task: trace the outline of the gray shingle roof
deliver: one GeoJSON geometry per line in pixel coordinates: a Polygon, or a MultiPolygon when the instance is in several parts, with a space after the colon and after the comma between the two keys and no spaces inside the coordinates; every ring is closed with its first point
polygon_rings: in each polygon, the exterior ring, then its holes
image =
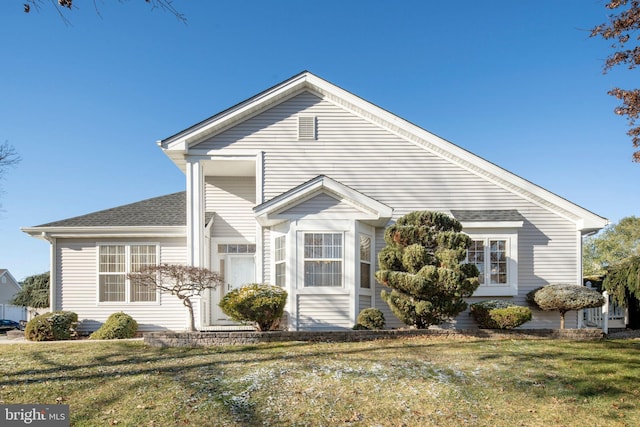
{"type": "Polygon", "coordinates": [[[452,210],[451,212],[455,219],[461,222],[484,221],[522,221],[524,218],[517,210],[513,209],[511,210],[452,210]]]}
{"type": "Polygon", "coordinates": [[[133,203],[80,216],[40,225],[36,227],[125,227],[148,226],[186,226],[186,192],[179,192],[133,203]]]}

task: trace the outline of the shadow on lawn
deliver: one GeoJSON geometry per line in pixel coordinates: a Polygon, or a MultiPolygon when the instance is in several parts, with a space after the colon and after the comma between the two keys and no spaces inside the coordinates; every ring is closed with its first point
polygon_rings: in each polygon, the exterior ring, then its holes
{"type": "MultiPolygon", "coordinates": [[[[234,374],[236,368],[248,364],[295,362],[301,369],[336,359],[356,365],[376,362],[393,366],[405,362],[412,365],[446,367],[448,362],[454,364],[456,353],[474,353],[475,360],[505,367],[506,371],[517,365],[522,374],[504,379],[507,387],[535,394],[542,394],[545,386],[560,385],[568,394],[585,398],[605,394],[613,398],[628,394],[630,385],[636,383],[635,373],[640,370],[640,342],[624,341],[574,342],[560,341],[545,341],[552,344],[543,346],[531,345],[525,340],[494,341],[478,339],[456,340],[430,340],[409,338],[349,344],[294,342],[208,348],[151,348],[138,343],[108,342],[109,351],[97,349],[94,357],[90,357],[92,343],[65,347],[68,352],[78,351],[77,357],[63,358],[50,347],[30,345],[25,353],[35,367],[9,371],[4,366],[0,380],[0,388],[18,385],[25,387],[42,382],[64,394],[66,389],[77,393],[96,393],[95,383],[122,380],[122,387],[117,393],[98,397],[94,407],[84,408],[75,414],[75,423],[87,419],[95,412],[102,413],[136,396],[136,391],[151,379],[159,383],[177,385],[184,393],[186,401],[180,403],[183,412],[190,410],[189,396],[194,399],[194,405],[207,394],[226,409],[228,417],[241,425],[262,425],[266,421],[252,404],[238,406],[228,396],[236,396],[239,391],[230,389],[230,383],[215,380],[234,374]],[[210,380],[207,387],[193,385],[199,380],[210,380]]],[[[412,379],[406,372],[389,369],[389,381],[412,379]]]]}
{"type": "Polygon", "coordinates": [[[478,361],[489,361],[506,365],[519,366],[527,381],[521,382],[523,386],[531,386],[531,392],[535,394],[537,389],[541,395],[546,385],[560,385],[576,397],[585,398],[606,395],[612,398],[620,398],[630,393],[637,393],[640,389],[633,390],[637,381],[637,372],[640,372],[640,341],[612,341],[607,340],[594,342],[577,342],[559,341],[557,345],[546,346],[542,351],[539,347],[533,350],[524,344],[520,352],[499,353],[499,352],[484,354],[478,357],[478,361]]]}

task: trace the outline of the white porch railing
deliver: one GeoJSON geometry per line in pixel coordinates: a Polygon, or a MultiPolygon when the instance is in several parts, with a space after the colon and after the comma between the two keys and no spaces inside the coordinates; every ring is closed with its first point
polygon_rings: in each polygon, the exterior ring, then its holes
{"type": "Polygon", "coordinates": [[[602,328],[604,333],[607,334],[610,328],[625,328],[628,321],[628,311],[626,307],[622,307],[614,303],[612,297],[604,290],[603,295],[605,298],[605,304],[601,307],[586,309],[583,310],[583,325],[586,327],[602,328]]]}

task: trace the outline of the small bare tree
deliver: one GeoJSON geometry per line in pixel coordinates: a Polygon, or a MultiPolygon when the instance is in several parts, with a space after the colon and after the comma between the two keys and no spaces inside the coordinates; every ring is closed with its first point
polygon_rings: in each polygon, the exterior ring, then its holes
{"type": "Polygon", "coordinates": [[[21,159],[15,150],[8,142],[3,142],[5,143],[0,144],[0,179],[4,172],[6,167],[13,166],[20,162],[21,159]]]}
{"type": "Polygon", "coordinates": [[[137,272],[128,274],[128,277],[132,284],[144,286],[177,296],[188,310],[189,314],[189,331],[195,331],[195,322],[192,298],[201,296],[206,289],[214,289],[218,286],[223,283],[223,278],[219,273],[203,268],[183,265],[169,264],[162,264],[157,266],[152,266],[146,267],[137,272]]]}

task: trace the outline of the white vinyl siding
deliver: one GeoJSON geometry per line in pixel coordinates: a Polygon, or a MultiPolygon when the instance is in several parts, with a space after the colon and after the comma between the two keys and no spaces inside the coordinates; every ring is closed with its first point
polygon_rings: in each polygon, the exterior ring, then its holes
{"type": "Polygon", "coordinates": [[[358,313],[365,309],[373,307],[372,306],[372,297],[367,295],[360,295],[359,298],[359,308],[358,313]]]}
{"type": "Polygon", "coordinates": [[[349,329],[354,326],[350,318],[350,313],[351,297],[348,295],[312,295],[303,294],[297,296],[297,326],[298,330],[322,330],[349,329]],[[331,306],[331,310],[326,309],[331,306]]]}
{"type": "MultiPolygon", "coordinates": [[[[173,330],[184,330],[187,322],[187,314],[183,305],[177,297],[161,293],[155,303],[133,304],[121,302],[99,303],[96,295],[98,284],[97,262],[98,256],[98,244],[110,243],[103,239],[99,241],[86,239],[57,239],[55,258],[57,262],[56,270],[57,292],[56,296],[57,306],[53,309],[73,311],[77,313],[80,321],[79,330],[84,331],[94,331],[114,312],[123,311],[130,315],[138,322],[140,331],[147,331],[164,329],[173,330]]],[[[186,264],[186,243],[184,238],[161,238],[152,241],[158,244],[159,256],[158,263],[186,264]]],[[[119,239],[112,244],[133,244],[140,243],[139,239],[119,239]]],[[[200,313],[196,309],[196,316],[200,313]]]]}
{"type": "Polygon", "coordinates": [[[362,215],[362,212],[345,202],[337,199],[326,194],[319,194],[304,202],[281,212],[281,215],[291,218],[296,218],[305,217],[305,219],[324,218],[333,217],[343,219],[348,218],[354,215],[362,215]]]}
{"type": "Polygon", "coordinates": [[[215,212],[212,237],[220,239],[230,239],[243,238],[249,241],[255,241],[256,227],[255,217],[252,209],[256,205],[255,194],[255,177],[207,177],[205,183],[206,212],[215,212]]]}
{"type": "MultiPolygon", "coordinates": [[[[325,175],[370,197],[394,208],[394,220],[414,210],[433,210],[447,213],[454,209],[516,209],[526,220],[518,233],[518,295],[508,299],[513,303],[526,305],[525,296],[528,291],[548,283],[561,282],[575,283],[578,273],[576,228],[574,223],[519,195],[514,194],[507,186],[490,181],[473,172],[473,166],[461,167],[441,156],[380,127],[340,106],[309,92],[303,92],[199,144],[197,148],[232,154],[237,151],[264,151],[264,201],[268,200],[319,175],[325,175]],[[316,141],[298,141],[298,115],[316,116],[316,141]]],[[[527,323],[527,327],[551,327],[557,316],[553,313],[536,311],[532,322],[527,323]]],[[[376,305],[384,311],[388,327],[402,326],[384,303],[376,305]]],[[[384,246],[383,228],[378,228],[375,235],[376,253],[384,246]]],[[[462,327],[475,325],[466,312],[456,319],[462,327]]],[[[373,295],[379,295],[383,287],[374,281],[373,295]]],[[[273,267],[273,261],[265,258],[265,269],[273,267]]],[[[264,258],[270,257],[267,250],[264,258]]]]}

